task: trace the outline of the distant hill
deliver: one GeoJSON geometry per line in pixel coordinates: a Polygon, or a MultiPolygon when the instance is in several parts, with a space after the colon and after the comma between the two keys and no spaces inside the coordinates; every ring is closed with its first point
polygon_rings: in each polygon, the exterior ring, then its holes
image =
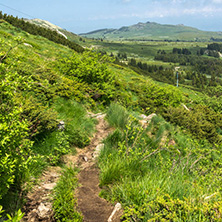
{"type": "Polygon", "coordinates": [[[82,36],[89,38],[96,38],[111,40],[171,40],[176,41],[176,40],[199,41],[208,41],[213,39],[222,40],[222,32],[214,32],[202,31],[195,28],[182,25],[172,25],[160,24],[153,22],[141,23],[130,26],[125,26],[118,29],[103,29],[97,30],[87,33],[79,34],[82,36]]]}
{"type": "Polygon", "coordinates": [[[79,37],[79,36],[60,27],[51,23],[48,21],[40,19],[23,19],[26,21],[31,23],[42,27],[45,28],[52,30],[57,32],[66,38],[72,41],[78,41],[79,37]]]}

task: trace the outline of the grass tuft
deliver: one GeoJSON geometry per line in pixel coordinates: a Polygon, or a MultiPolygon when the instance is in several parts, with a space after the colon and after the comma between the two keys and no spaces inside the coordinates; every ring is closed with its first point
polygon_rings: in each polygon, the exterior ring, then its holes
{"type": "Polygon", "coordinates": [[[59,181],[54,189],[53,196],[53,203],[54,217],[58,222],[63,221],[67,221],[65,222],[72,221],[81,222],[82,220],[82,215],[76,211],[77,204],[77,200],[75,198],[75,189],[77,188],[78,184],[77,173],[78,173],[77,169],[74,169],[70,167],[66,167],[63,171],[59,181]]]}
{"type": "Polygon", "coordinates": [[[129,115],[125,108],[117,104],[113,103],[112,103],[108,109],[107,114],[107,119],[110,125],[117,128],[124,129],[127,123],[129,115]]]}

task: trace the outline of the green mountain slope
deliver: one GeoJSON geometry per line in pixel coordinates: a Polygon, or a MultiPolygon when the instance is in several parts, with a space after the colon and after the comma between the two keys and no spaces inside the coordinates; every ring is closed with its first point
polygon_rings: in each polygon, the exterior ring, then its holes
{"type": "MultiPolygon", "coordinates": [[[[221,173],[222,165],[222,116],[221,112],[222,96],[213,99],[201,93],[185,89],[181,86],[177,87],[155,82],[148,77],[138,74],[138,68],[134,71],[128,66],[113,62],[112,58],[88,51],[79,53],[66,46],[52,41],[37,34],[33,35],[1,19],[0,24],[0,173],[0,221],[21,221],[22,213],[18,209],[22,209],[26,192],[36,181],[37,176],[47,169],[49,165],[61,165],[62,155],[73,152],[77,146],[82,148],[88,145],[92,137],[95,120],[88,117],[86,110],[107,113],[107,119],[114,130],[108,137],[98,160],[98,165],[100,169],[100,184],[103,188],[101,195],[108,200],[122,203],[125,221],[129,221],[133,218],[137,221],[165,220],[172,221],[221,221],[222,209],[221,173]],[[154,112],[158,115],[151,121],[141,113],[148,115],[154,112]],[[7,214],[15,215],[15,219],[7,220],[7,214]],[[213,109],[213,100],[218,107],[219,111],[213,109]],[[144,126],[139,125],[146,119],[144,126]],[[60,126],[63,121],[64,131],[60,126]],[[185,110],[183,104],[190,108],[185,110]]],[[[67,221],[78,221],[72,218],[77,215],[74,211],[76,201],[72,199],[73,193],[61,183],[60,188],[55,191],[62,190],[65,198],[59,196],[53,204],[57,218],[67,221]],[[70,218],[64,216],[64,212],[72,208],[70,218]]],[[[73,187],[64,176],[64,183],[73,187]]],[[[29,26],[30,32],[37,27],[29,26]]],[[[13,18],[7,17],[8,21],[12,22],[13,18]]],[[[72,174],[69,178],[75,179],[72,174]]],[[[167,74],[165,69],[161,70],[167,74]]]]}
{"type": "Polygon", "coordinates": [[[204,40],[206,41],[212,38],[222,38],[222,33],[218,32],[210,32],[198,30],[198,29],[182,25],[164,25],[152,22],[145,23],[139,23],[135,25],[119,28],[121,29],[103,29],[79,35],[89,38],[103,38],[109,40],[120,40],[118,39],[127,40],[180,40],[195,41],[199,40],[203,41],[204,40]]]}

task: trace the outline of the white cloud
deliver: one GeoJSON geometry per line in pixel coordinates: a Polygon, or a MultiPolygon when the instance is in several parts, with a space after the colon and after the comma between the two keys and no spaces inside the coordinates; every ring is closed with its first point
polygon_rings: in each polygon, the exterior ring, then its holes
{"type": "Polygon", "coordinates": [[[187,15],[192,14],[203,14],[205,16],[211,15],[216,13],[220,13],[222,12],[222,8],[218,8],[206,6],[207,7],[199,8],[195,8],[185,9],[184,8],[183,13],[187,15]]]}
{"type": "Polygon", "coordinates": [[[222,7],[218,7],[215,3],[222,3],[222,0],[199,0],[198,2],[191,0],[152,0],[148,1],[140,8],[141,4],[136,4],[135,1],[129,0],[120,0],[124,3],[132,2],[131,7],[126,7],[122,10],[115,13],[100,13],[100,14],[90,18],[90,20],[99,20],[103,19],[107,20],[112,19],[112,20],[124,18],[135,18],[144,19],[167,18],[173,17],[178,18],[182,16],[189,16],[210,17],[218,15],[222,13],[222,7]]]}
{"type": "Polygon", "coordinates": [[[213,0],[213,3],[220,3],[218,4],[222,3],[222,0],[213,0]]]}

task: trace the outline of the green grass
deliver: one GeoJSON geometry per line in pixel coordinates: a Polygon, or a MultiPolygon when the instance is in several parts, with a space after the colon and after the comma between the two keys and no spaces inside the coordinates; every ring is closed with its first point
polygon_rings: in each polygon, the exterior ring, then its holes
{"type": "Polygon", "coordinates": [[[68,140],[72,146],[73,145],[80,147],[83,147],[89,144],[90,140],[90,137],[94,131],[95,121],[95,120],[88,118],[87,119],[87,114],[85,108],[77,102],[60,98],[56,102],[54,106],[57,111],[59,114],[60,121],[61,120],[65,122],[65,133],[68,137],[68,140]]]}
{"type": "Polygon", "coordinates": [[[114,103],[112,103],[107,111],[107,119],[110,125],[114,127],[123,129],[125,128],[128,121],[129,114],[127,113],[126,109],[119,105],[114,103]]]}
{"type": "Polygon", "coordinates": [[[35,154],[42,155],[42,159],[44,159],[49,163],[52,165],[57,165],[60,161],[61,156],[70,152],[71,151],[70,146],[68,139],[68,137],[64,132],[60,131],[55,131],[51,133],[46,135],[45,137],[38,141],[36,141],[32,149],[35,154]]]}
{"type": "MultiPolygon", "coordinates": [[[[100,178],[100,185],[104,188],[100,195],[113,202],[120,201],[123,205],[125,210],[124,221],[131,221],[133,217],[135,221],[160,221],[167,218],[171,221],[207,221],[211,218],[220,216],[220,211],[218,207],[222,201],[222,197],[218,186],[221,180],[218,171],[220,167],[216,163],[222,156],[221,149],[213,148],[207,143],[202,143],[193,140],[178,129],[166,122],[159,116],[153,118],[151,123],[147,129],[143,130],[137,124],[134,118],[129,121],[125,129],[118,128],[105,140],[105,147],[99,158],[99,166],[101,171],[100,178]],[[218,152],[217,160],[212,160],[212,155],[206,155],[207,152],[211,153],[218,152]],[[211,173],[206,173],[209,169],[213,170],[217,179],[213,178],[211,173]],[[216,195],[208,200],[203,198],[214,193],[216,195]],[[170,140],[175,140],[175,145],[168,145],[170,140]],[[211,216],[207,213],[210,212],[211,216]]],[[[114,112],[112,119],[120,117],[114,112]]]]}
{"type": "Polygon", "coordinates": [[[77,201],[75,197],[75,190],[78,186],[78,181],[77,176],[78,170],[70,167],[65,167],[67,168],[64,168],[61,176],[56,186],[53,191],[53,205],[54,217],[58,222],[63,221],[65,222],[72,221],[80,222],[84,220],[82,220],[82,216],[81,214],[77,212],[77,201]]]}
{"type": "MultiPolygon", "coordinates": [[[[112,51],[112,53],[117,56],[118,53],[126,53],[128,58],[134,58],[140,60],[144,62],[147,62],[152,64],[154,62],[153,60],[158,51],[159,50],[163,50],[167,53],[172,52],[173,47],[174,48],[187,48],[195,54],[201,47],[206,48],[208,43],[209,42],[181,42],[149,41],[116,41],[102,41],[104,42],[98,41],[96,42],[91,40],[91,44],[93,45],[97,45],[97,51],[103,51],[108,53],[109,55],[112,51]]],[[[162,63],[157,63],[162,65],[164,64],[162,63]]],[[[86,40],[89,41],[90,43],[90,40],[86,40]]]]}
{"type": "MultiPolygon", "coordinates": [[[[174,127],[159,117],[153,119],[149,128],[142,129],[129,110],[142,110],[148,114],[152,112],[163,112],[165,108],[171,105],[179,106],[182,101],[192,108],[194,103],[205,103],[207,99],[203,94],[195,93],[190,89],[170,87],[162,83],[157,83],[146,77],[139,74],[127,67],[109,63],[108,67],[115,77],[115,89],[110,93],[111,99],[125,106],[128,110],[116,104],[112,104],[108,109],[107,118],[112,126],[117,128],[107,139],[99,160],[99,165],[101,170],[100,183],[104,188],[102,195],[113,202],[120,201],[124,205],[126,221],[135,217],[140,221],[146,221],[151,218],[157,218],[156,221],[165,218],[178,221],[204,221],[206,214],[213,218],[220,213],[221,193],[220,187],[221,181],[221,149],[198,140],[193,142],[192,138],[182,133],[180,129],[174,127]],[[168,142],[173,139],[177,142],[175,146],[168,146],[168,142]],[[160,141],[166,136],[165,145],[160,141]],[[203,198],[213,195],[208,201],[203,198]],[[181,213],[186,219],[182,220],[181,213]]],[[[25,177],[30,176],[37,177],[48,164],[57,164],[61,155],[69,151],[69,145],[83,147],[88,145],[96,122],[88,118],[85,108],[79,104],[66,92],[67,88],[76,92],[78,97],[78,89],[69,87],[73,82],[68,77],[61,76],[60,58],[70,56],[73,52],[69,49],[38,36],[32,36],[5,23],[0,23],[0,33],[2,41],[2,55],[4,55],[10,47],[16,45],[16,36],[21,36],[30,46],[22,44],[13,49],[4,61],[1,67],[3,79],[5,67],[12,73],[18,72],[22,77],[32,77],[32,82],[36,87],[30,89],[33,96],[37,92],[36,98],[27,102],[26,106],[33,105],[31,111],[38,108],[46,121],[65,121],[65,131],[58,131],[55,126],[45,131],[37,138],[32,151],[33,160],[28,167],[30,175],[20,175],[25,177]],[[66,91],[62,95],[70,99],[58,98],[56,89],[66,91]],[[57,114],[49,120],[48,116],[48,109],[52,108],[57,114]]],[[[96,44],[100,44],[99,49],[106,49],[110,52],[127,52],[129,57],[135,57],[150,64],[164,64],[152,60],[159,49],[169,52],[173,47],[193,49],[194,53],[199,47],[206,46],[206,43],[176,42],[171,43],[165,42],[92,42],[96,44]]],[[[77,220],[81,220],[79,215],[73,211],[76,201],[72,199],[73,189],[77,186],[76,171],[72,169],[65,169],[61,181],[56,189],[55,204],[58,220],[71,221],[75,219],[65,219],[76,215],[77,220]]],[[[16,211],[21,205],[20,200],[20,190],[11,190],[15,193],[0,201],[6,210],[16,211]]],[[[90,98],[91,87],[81,91],[85,96],[80,97],[85,101],[86,97],[90,98]]],[[[23,104],[24,100],[20,100],[25,91],[20,90],[22,95],[18,96],[17,104],[23,104]]],[[[104,105],[96,101],[95,106],[105,109],[104,105]]],[[[87,58],[76,54],[76,58],[87,58]]],[[[167,68],[172,64],[164,63],[167,68]]],[[[98,89],[95,84],[94,93],[98,89]]],[[[221,110],[220,106],[216,107],[221,110]]]]}

